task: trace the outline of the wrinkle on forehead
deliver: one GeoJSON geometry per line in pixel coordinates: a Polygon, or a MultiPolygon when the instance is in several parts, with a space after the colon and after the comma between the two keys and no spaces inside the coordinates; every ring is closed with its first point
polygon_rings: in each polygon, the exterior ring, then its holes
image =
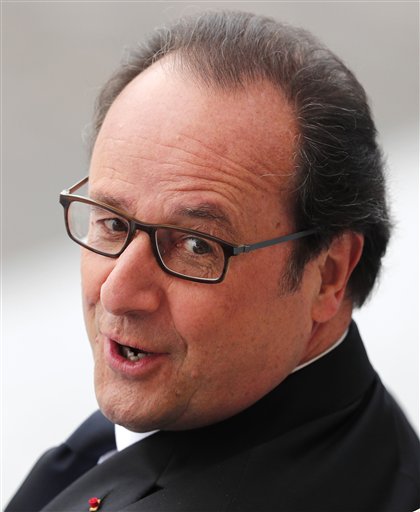
{"type": "MultiPolygon", "coordinates": [[[[112,168],[107,162],[115,159],[115,154],[121,153],[120,165],[114,165],[112,170],[122,172],[127,164],[141,173],[151,172],[146,164],[153,164],[153,173],[157,167],[162,170],[171,169],[170,179],[178,183],[189,177],[198,178],[201,171],[208,174],[199,177],[205,181],[214,181],[228,179],[235,188],[234,182],[240,183],[247,188],[254,187],[264,189],[268,192],[274,186],[285,188],[289,180],[285,182],[284,177],[293,173],[281,172],[279,167],[284,169],[286,162],[276,165],[273,160],[267,164],[266,159],[259,158],[257,154],[250,155],[246,160],[242,154],[243,163],[239,161],[239,156],[233,157],[226,154],[195,137],[191,137],[183,133],[178,133],[176,143],[167,144],[137,135],[132,141],[114,138],[103,138],[97,151],[103,155],[98,163],[103,168],[112,168]],[[161,148],[167,150],[162,154],[161,148]]],[[[290,159],[284,159],[289,163],[290,159]]]]}

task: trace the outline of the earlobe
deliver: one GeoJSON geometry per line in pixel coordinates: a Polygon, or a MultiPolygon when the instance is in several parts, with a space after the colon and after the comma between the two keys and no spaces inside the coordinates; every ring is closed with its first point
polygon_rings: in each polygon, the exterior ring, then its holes
{"type": "Polygon", "coordinates": [[[312,313],[314,322],[325,322],[331,319],[339,310],[344,298],[348,281],[362,254],[364,239],[363,235],[351,231],[347,231],[340,236],[333,240],[328,249],[319,256],[318,263],[318,267],[320,275],[320,287],[318,295],[314,301],[312,313]]]}

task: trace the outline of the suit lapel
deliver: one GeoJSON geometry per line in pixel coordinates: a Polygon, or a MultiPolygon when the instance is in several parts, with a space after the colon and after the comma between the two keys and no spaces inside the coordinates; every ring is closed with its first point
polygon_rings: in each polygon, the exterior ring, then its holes
{"type": "Polygon", "coordinates": [[[98,410],[88,418],[72,435],[65,443],[46,452],[36,464],[6,508],[4,512],[38,512],[59,493],[96,464],[101,455],[116,448],[115,444],[114,427],[98,410]]]}
{"type": "Polygon", "coordinates": [[[160,488],[155,484],[170,460],[173,450],[172,436],[161,432],[141,441],[114,455],[101,464],[94,467],[62,492],[45,507],[41,512],[81,512],[89,510],[88,500],[92,497],[101,498],[100,512],[123,510],[127,506],[154,492],[160,488]]]}
{"type": "MultiPolygon", "coordinates": [[[[238,454],[231,458],[223,458],[218,462],[212,461],[208,464],[208,458],[204,455],[202,459],[198,456],[199,462],[191,464],[191,467],[181,469],[175,461],[173,468],[169,468],[156,482],[155,491],[118,510],[118,512],[198,512],[211,512],[227,510],[230,502],[234,499],[236,490],[241,480],[244,468],[249,457],[249,452],[238,454]]],[[[194,451],[200,451],[196,445],[194,451]]],[[[222,446],[219,451],[224,451],[222,446]]]]}

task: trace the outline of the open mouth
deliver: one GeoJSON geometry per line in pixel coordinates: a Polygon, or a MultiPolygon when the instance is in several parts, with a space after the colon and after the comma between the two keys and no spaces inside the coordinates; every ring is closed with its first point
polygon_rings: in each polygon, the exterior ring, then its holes
{"type": "Polygon", "coordinates": [[[148,356],[152,355],[152,353],[146,352],[140,349],[118,344],[119,354],[126,359],[132,362],[136,362],[148,356]]]}

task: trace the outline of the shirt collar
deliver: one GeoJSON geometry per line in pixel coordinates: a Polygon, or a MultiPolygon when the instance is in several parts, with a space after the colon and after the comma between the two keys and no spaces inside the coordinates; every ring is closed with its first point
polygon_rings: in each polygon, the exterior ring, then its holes
{"type": "Polygon", "coordinates": [[[323,352],[315,357],[304,363],[296,367],[291,373],[297,372],[298,371],[307,366],[320,359],[329,353],[336,348],[343,342],[346,337],[348,333],[349,329],[347,328],[345,332],[343,334],[336,342],[323,352]]]}
{"type": "Polygon", "coordinates": [[[121,451],[133,444],[157,432],[157,430],[152,431],[148,432],[136,433],[138,432],[133,432],[120,425],[115,425],[115,435],[117,450],[121,451]]]}

